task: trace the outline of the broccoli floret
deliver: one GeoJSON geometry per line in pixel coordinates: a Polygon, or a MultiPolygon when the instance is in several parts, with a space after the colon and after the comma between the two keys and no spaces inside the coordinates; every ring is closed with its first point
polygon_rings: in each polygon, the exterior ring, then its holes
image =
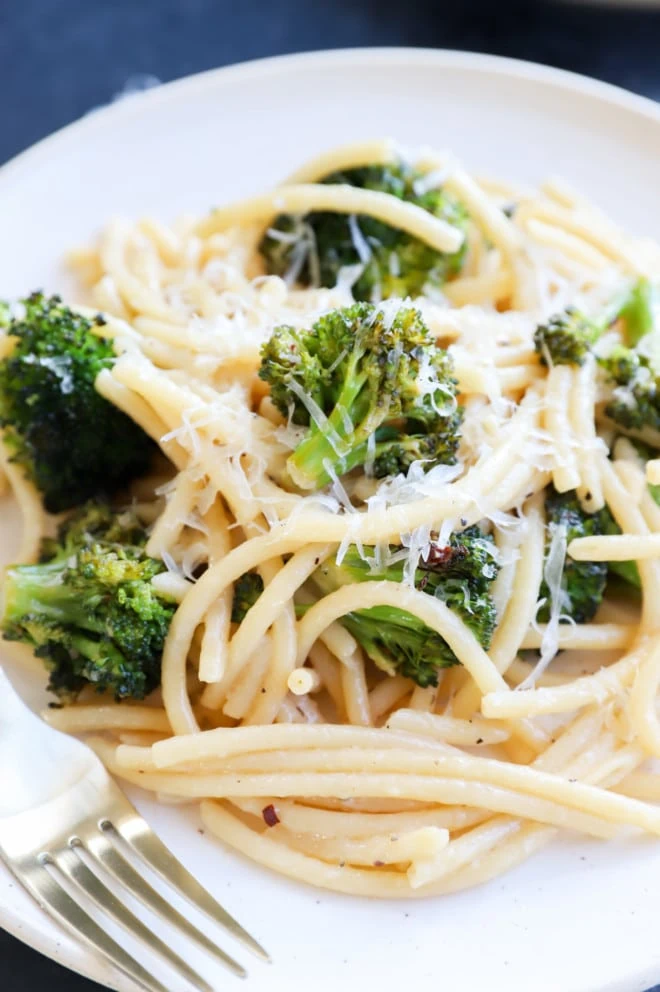
{"type": "Polygon", "coordinates": [[[569,307],[561,313],[550,318],[547,324],[538,326],[534,336],[535,348],[543,364],[554,364],[582,365],[593,346],[607,328],[617,321],[621,321],[627,342],[634,344],[653,328],[652,299],[651,288],[646,280],[640,279],[621,295],[617,295],[595,318],[589,318],[575,308],[569,307]]]}
{"type": "Polygon", "coordinates": [[[136,424],[95,391],[94,383],[101,370],[111,367],[115,360],[112,344],[97,333],[103,325],[103,317],[92,321],[64,306],[59,297],[35,293],[23,302],[24,316],[10,320],[6,333],[17,340],[13,349],[0,363],[0,423],[11,456],[34,482],[43,495],[46,509],[54,513],[74,507],[98,492],[112,491],[145,471],[155,450],[154,444],[136,424]]]}
{"type": "Polygon", "coordinates": [[[660,392],[658,375],[654,370],[648,357],[635,350],[619,345],[611,351],[609,355],[599,360],[607,381],[613,388],[611,397],[605,406],[605,415],[622,429],[634,435],[640,435],[655,447],[660,447],[660,392]]]}
{"type": "Polygon", "coordinates": [[[56,537],[44,538],[41,544],[39,561],[43,563],[71,554],[75,555],[79,549],[98,542],[142,548],[147,541],[147,533],[143,525],[132,511],[117,512],[113,510],[107,502],[100,501],[86,503],[68,516],[59,527],[56,537]]]}
{"type": "MultiPolygon", "coordinates": [[[[603,598],[607,581],[608,565],[604,562],[591,562],[575,561],[567,555],[565,560],[561,582],[561,590],[563,595],[562,616],[571,618],[577,623],[585,623],[593,618],[603,598]]],[[[554,529],[561,527],[565,528],[566,545],[576,538],[607,533],[610,517],[606,509],[593,514],[586,513],[581,506],[575,491],[559,494],[551,486],[545,500],[547,530],[546,549],[547,554],[554,529]]],[[[544,580],[541,587],[540,595],[545,601],[538,614],[538,619],[546,623],[550,618],[550,591],[544,580]]]]}
{"type": "Polygon", "coordinates": [[[543,364],[548,364],[548,359],[554,365],[563,364],[582,365],[601,332],[601,328],[574,308],[567,308],[564,312],[551,317],[547,324],[538,326],[534,336],[535,348],[543,364]]]}
{"type": "MultiPolygon", "coordinates": [[[[419,296],[428,287],[438,288],[460,272],[465,257],[466,243],[455,253],[441,253],[406,233],[368,216],[349,217],[331,212],[314,212],[303,216],[279,215],[261,242],[260,249],[269,271],[305,285],[335,286],[341,268],[361,264],[362,270],[352,289],[355,299],[375,301],[394,296],[419,296]]],[[[468,217],[463,206],[448,193],[438,188],[421,192],[422,175],[410,166],[400,165],[375,165],[334,173],[321,180],[327,184],[346,184],[368,190],[384,192],[416,205],[456,227],[465,230],[468,217]]]]}
{"type": "Polygon", "coordinates": [[[264,589],[263,579],[255,572],[248,572],[241,576],[234,585],[234,591],[231,618],[233,623],[240,624],[250,609],[254,606],[264,589]]]}
{"type": "MultiPolygon", "coordinates": [[[[453,535],[446,547],[433,544],[426,560],[420,559],[415,574],[415,588],[444,601],[470,628],[484,648],[488,648],[497,620],[495,606],[488,589],[499,571],[492,538],[472,527],[461,533],[453,535]]],[[[391,675],[400,674],[411,679],[421,686],[438,685],[438,670],[458,663],[458,659],[444,639],[407,611],[387,606],[378,606],[346,614],[341,621],[377,666],[391,675]]],[[[312,582],[324,595],[346,584],[365,581],[403,581],[404,567],[401,561],[382,566],[364,561],[355,547],[350,546],[340,566],[331,560],[323,563],[312,576],[312,582]]],[[[406,554],[401,547],[390,547],[390,557],[406,554]]]]}
{"type": "Polygon", "coordinates": [[[413,461],[423,460],[425,467],[455,463],[462,413],[456,404],[456,382],[449,354],[435,344],[418,311],[402,305],[394,314],[366,303],[358,303],[348,308],[332,311],[321,317],[310,330],[297,330],[288,326],[277,327],[262,349],[260,377],[270,384],[272,400],[281,413],[309,429],[287,462],[288,472],[295,485],[304,490],[315,489],[358,466],[371,463],[376,477],[405,472],[413,461]]]}
{"type": "Polygon", "coordinates": [[[158,595],[151,584],[152,578],[164,570],[164,564],[145,555],[146,533],[131,512],[114,515],[107,506],[86,505],[61,526],[57,539],[45,543],[39,564],[13,566],[6,570],[4,589],[4,613],[1,624],[4,638],[29,643],[50,671],[49,689],[65,699],[74,698],[87,683],[95,686],[98,691],[111,691],[118,700],[126,698],[142,699],[159,684],[162,649],[175,606],[158,595]]]}

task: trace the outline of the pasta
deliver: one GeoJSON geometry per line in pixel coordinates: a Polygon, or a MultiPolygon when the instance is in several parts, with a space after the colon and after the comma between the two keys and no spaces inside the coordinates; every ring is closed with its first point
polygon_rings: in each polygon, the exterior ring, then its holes
{"type": "MultiPolygon", "coordinates": [[[[660,757],[660,687],[660,509],[652,488],[660,483],[660,459],[616,435],[596,344],[572,361],[554,360],[546,342],[556,314],[584,313],[591,319],[652,274],[658,251],[626,235],[585,199],[554,179],[535,191],[472,176],[448,155],[400,148],[393,140],[371,140],[336,148],[302,165],[285,183],[255,197],[167,226],[150,218],[113,222],[94,245],[69,256],[87,296],[81,314],[102,310],[117,359],[96,378],[96,390],[157,442],[168,468],[133,487],[133,502],[150,529],[145,553],[167,566],[150,583],[173,607],[156,694],[143,702],[100,702],[86,689],[74,704],[47,712],[52,726],[85,735],[114,775],[161,796],[198,801],[206,828],[224,843],[276,871],[339,892],[389,898],[439,895],[482,883],[526,859],[564,828],[607,839],[631,828],[660,837],[660,782],[647,761],[660,757]],[[461,268],[439,288],[428,282],[412,302],[375,294],[372,318],[390,329],[405,308],[413,307],[452,362],[458,396],[434,414],[463,417],[456,457],[375,476],[377,429],[364,438],[362,462],[342,462],[347,428],[304,393],[307,425],[285,414],[259,373],[263,348],[277,326],[301,332],[332,311],[348,307],[379,246],[363,233],[365,219],[414,240],[424,251],[459,257],[461,268]],[[464,226],[391,192],[323,180],[329,173],[402,163],[414,166],[419,198],[440,188],[465,210],[464,226]],[[393,612],[402,611],[451,662],[428,676],[372,645],[393,612]],[[597,617],[570,614],[566,576],[583,562],[603,576],[624,566],[642,598],[623,609],[608,578],[597,617]],[[320,244],[306,218],[319,213],[344,217],[359,264],[342,268],[335,286],[318,285],[320,244]],[[474,528],[488,585],[487,606],[473,604],[467,577],[442,586],[444,554],[474,528]],[[290,463],[306,425],[324,430],[344,471],[327,468],[322,486],[305,486],[290,463]],[[264,272],[262,237],[295,252],[294,227],[303,224],[307,255],[282,277],[264,272]],[[548,495],[570,497],[588,520],[609,520],[597,531],[576,535],[553,514],[548,495]],[[366,573],[328,591],[319,578],[351,560],[366,573]],[[236,589],[248,574],[260,591],[237,618],[236,589]],[[469,613],[492,609],[492,630],[482,638],[469,613]],[[367,616],[380,626],[369,642],[359,624],[367,616]],[[282,213],[294,215],[291,229],[277,224],[282,213]],[[455,607],[456,582],[467,605],[455,607]],[[305,265],[312,285],[300,285],[305,265]]],[[[35,488],[0,443],[0,490],[8,482],[25,515],[20,561],[35,561],[50,522],[35,488]]],[[[600,327],[602,345],[625,341],[623,309],[600,327]]],[[[425,367],[418,373],[419,391],[438,407],[425,367]]],[[[390,255],[388,278],[401,279],[401,260],[390,255]]],[[[11,353],[8,334],[1,335],[0,360],[11,353]]]]}

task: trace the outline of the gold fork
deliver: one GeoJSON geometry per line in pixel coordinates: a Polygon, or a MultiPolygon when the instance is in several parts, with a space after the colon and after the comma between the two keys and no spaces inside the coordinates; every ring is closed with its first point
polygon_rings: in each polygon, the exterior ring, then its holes
{"type": "Polygon", "coordinates": [[[148,963],[139,963],[104,928],[99,919],[107,915],[191,988],[203,992],[213,992],[213,987],[132,912],[117,893],[117,883],[175,931],[192,941],[239,978],[247,976],[244,968],[189,921],[151,886],[136,865],[144,863],[217,925],[264,960],[270,960],[261,946],[226,912],[166,848],[112,780],[95,754],[83,743],[48,727],[22,703],[0,668],[0,857],[43,909],[148,992],[172,992],[152,974],[148,963]]]}

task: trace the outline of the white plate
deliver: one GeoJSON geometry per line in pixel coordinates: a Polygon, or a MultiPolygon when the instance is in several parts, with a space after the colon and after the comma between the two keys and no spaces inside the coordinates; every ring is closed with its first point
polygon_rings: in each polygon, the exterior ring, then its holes
{"type": "MultiPolygon", "coordinates": [[[[652,234],[660,228],[657,176],[660,159],[660,112],[653,103],[578,76],[520,62],[460,53],[392,49],[335,52],[272,59],[205,74],[140,95],[96,113],[33,148],[0,171],[0,293],[22,293],[38,286],[67,290],[67,280],[58,263],[64,249],[88,238],[109,215],[154,213],[166,219],[184,210],[200,210],[271,185],[307,157],[335,143],[390,133],[406,143],[426,143],[455,150],[470,167],[528,181],[556,172],[581,186],[633,231],[652,234]]],[[[358,986],[358,975],[384,992],[403,988],[511,992],[638,992],[660,980],[660,845],[649,841],[623,845],[563,841],[507,876],[475,890],[442,899],[395,904],[344,898],[292,883],[251,864],[198,833],[196,817],[188,811],[161,807],[138,795],[139,808],[174,851],[272,952],[274,965],[250,964],[250,988],[257,992],[290,992],[308,982],[317,990],[358,986]]],[[[0,872],[0,923],[35,947],[102,982],[127,990],[130,986],[58,932],[4,874],[0,872]]],[[[16,519],[7,502],[0,504],[0,545],[11,557],[16,519]]],[[[12,678],[35,706],[44,702],[41,692],[14,670],[12,678]]],[[[232,978],[210,972],[208,960],[194,961],[218,988],[232,989],[232,978]]]]}

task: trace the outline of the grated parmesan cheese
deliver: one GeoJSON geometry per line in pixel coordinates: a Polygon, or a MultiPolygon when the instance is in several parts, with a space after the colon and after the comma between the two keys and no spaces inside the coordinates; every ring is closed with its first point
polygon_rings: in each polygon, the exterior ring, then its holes
{"type": "Polygon", "coordinates": [[[352,213],[348,218],[348,224],[352,242],[360,262],[364,267],[368,264],[372,257],[372,251],[367,240],[361,230],[356,216],[352,213]]]}
{"type": "Polygon", "coordinates": [[[348,452],[348,448],[346,444],[331,424],[328,418],[315,401],[309,394],[305,393],[301,386],[292,378],[289,383],[291,390],[305,407],[314,423],[323,433],[338,457],[341,457],[348,452]]]}
{"type": "MultiPolygon", "coordinates": [[[[550,542],[544,565],[543,576],[549,592],[550,614],[542,636],[539,660],[525,680],[517,688],[518,690],[532,688],[559,651],[559,626],[562,621],[573,621],[564,612],[569,605],[567,593],[562,586],[562,582],[567,550],[567,528],[565,524],[549,524],[550,542]]],[[[543,598],[537,605],[537,612],[547,602],[543,598]]]]}

